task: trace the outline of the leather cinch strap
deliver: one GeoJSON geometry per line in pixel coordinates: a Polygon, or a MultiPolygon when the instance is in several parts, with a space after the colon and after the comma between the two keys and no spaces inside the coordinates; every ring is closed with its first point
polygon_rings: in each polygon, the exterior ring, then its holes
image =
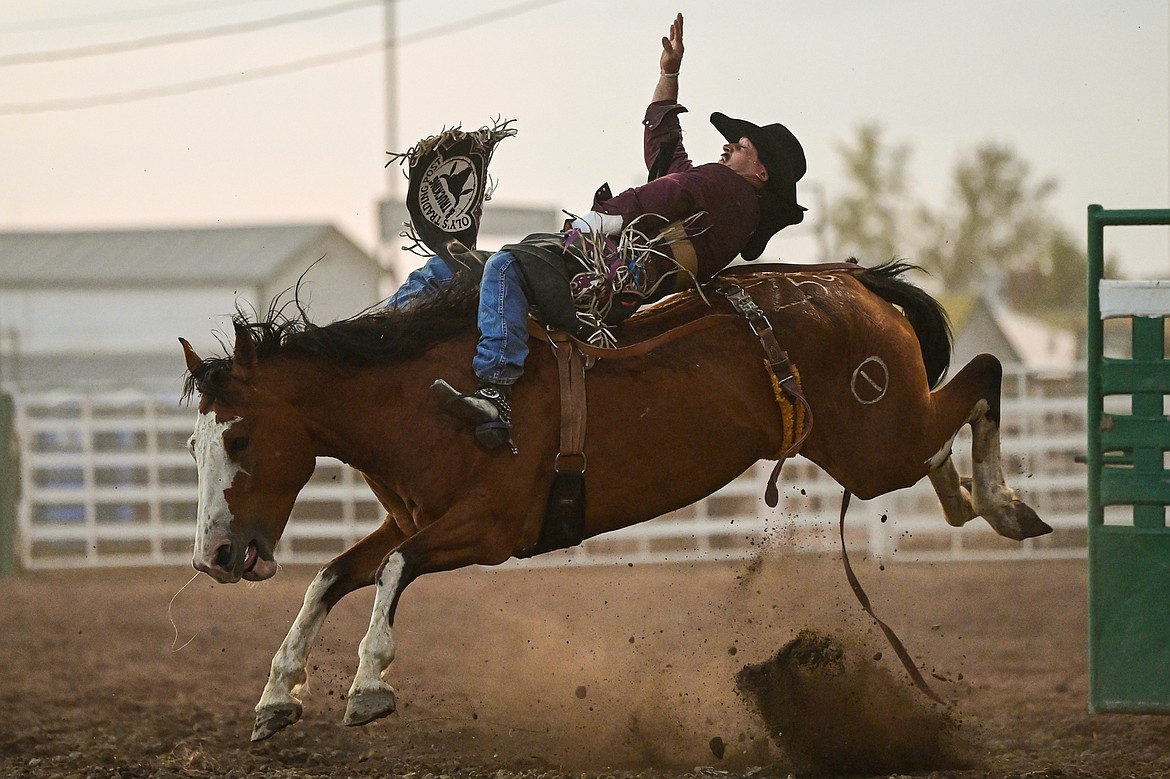
{"type": "Polygon", "coordinates": [[[561,413],[559,450],[555,462],[555,470],[559,473],[566,470],[584,473],[587,464],[584,450],[587,410],[585,383],[585,365],[584,356],[576,347],[575,339],[564,332],[552,329],[549,334],[557,361],[560,389],[561,413]]]}
{"type": "Polygon", "coordinates": [[[584,475],[587,463],[584,448],[586,421],[585,358],[574,339],[563,331],[549,330],[548,335],[558,366],[561,413],[559,447],[554,463],[554,472],[544,515],[532,514],[524,535],[535,539],[535,543],[516,556],[527,557],[549,551],[575,546],[583,541],[585,524],[585,488],[584,475]]]}
{"type": "Polygon", "coordinates": [[[781,467],[787,458],[799,451],[810,432],[813,422],[812,412],[793,370],[786,352],[779,346],[769,320],[763,311],[740,285],[724,281],[716,289],[728,299],[734,309],[746,318],[751,329],[759,338],[765,352],[767,365],[782,391],[794,403],[799,403],[804,411],[805,424],[791,445],[780,454],[770,476],[765,492],[765,503],[774,508],[778,503],[778,491],[776,484],[781,467]]]}

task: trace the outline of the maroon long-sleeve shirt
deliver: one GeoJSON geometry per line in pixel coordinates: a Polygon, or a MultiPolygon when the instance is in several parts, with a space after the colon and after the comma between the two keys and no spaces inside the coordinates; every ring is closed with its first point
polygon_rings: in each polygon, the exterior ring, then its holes
{"type": "Polygon", "coordinates": [[[643,121],[645,156],[648,170],[653,166],[664,141],[677,138],[677,145],[666,174],[647,183],[612,196],[607,185],[602,187],[595,196],[593,210],[601,213],[622,215],[624,226],[645,213],[658,215],[669,221],[680,221],[701,213],[686,229],[698,259],[698,274],[700,281],[706,281],[734,260],[758,226],[760,215],[758,193],[747,180],[722,164],[712,163],[695,166],[682,145],[679,115],[688,109],[674,101],[658,101],[649,105],[643,121]]]}

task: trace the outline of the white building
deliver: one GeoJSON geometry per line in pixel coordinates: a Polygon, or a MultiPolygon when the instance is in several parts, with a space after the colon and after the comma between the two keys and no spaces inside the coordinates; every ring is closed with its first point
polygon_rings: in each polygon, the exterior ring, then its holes
{"type": "Polygon", "coordinates": [[[955,298],[944,301],[954,328],[955,341],[951,363],[952,375],[978,354],[986,352],[996,355],[1007,368],[1039,373],[1066,373],[1077,369],[1082,358],[1075,334],[1070,331],[1051,326],[1038,319],[1011,310],[990,300],[985,295],[967,298],[955,298]]]}
{"type": "Polygon", "coordinates": [[[18,389],[130,387],[157,390],[177,390],[186,371],[177,338],[185,337],[204,357],[223,353],[219,338],[230,344],[231,316],[237,308],[265,313],[274,297],[291,303],[295,294],[314,322],[324,323],[353,315],[378,301],[382,272],[374,260],[334,227],[326,224],[278,224],[253,226],[0,233],[0,383],[18,389]]]}

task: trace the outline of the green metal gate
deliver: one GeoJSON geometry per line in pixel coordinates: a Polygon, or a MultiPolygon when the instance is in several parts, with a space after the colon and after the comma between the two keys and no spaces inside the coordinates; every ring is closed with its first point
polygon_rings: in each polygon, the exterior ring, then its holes
{"type": "Polygon", "coordinates": [[[1105,226],[1170,225],[1170,210],[1107,210],[1093,204],[1088,210],[1089,300],[1088,345],[1088,446],[1087,450],[1089,506],[1089,707],[1092,712],[1170,713],[1170,527],[1167,523],[1167,507],[1170,503],[1170,425],[1166,399],[1170,392],[1170,360],[1166,359],[1165,318],[1170,317],[1170,281],[1124,281],[1104,278],[1104,230],[1105,226]],[[1131,325],[1132,356],[1105,357],[1105,320],[1128,319],[1131,325]]]}

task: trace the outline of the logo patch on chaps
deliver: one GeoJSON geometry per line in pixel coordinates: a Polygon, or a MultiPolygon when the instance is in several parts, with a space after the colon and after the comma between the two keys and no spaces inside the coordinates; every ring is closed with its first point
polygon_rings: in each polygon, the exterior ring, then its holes
{"type": "Polygon", "coordinates": [[[486,127],[474,132],[466,132],[458,128],[447,129],[438,135],[423,139],[405,153],[392,154],[390,164],[397,163],[408,167],[409,185],[405,203],[410,219],[406,236],[415,241],[419,253],[432,254],[451,259],[447,249],[448,242],[456,240],[469,249],[475,248],[482,217],[483,203],[489,197],[487,169],[495,146],[500,140],[515,134],[508,122],[498,122],[491,128],[486,127]]]}
{"type": "Polygon", "coordinates": [[[479,203],[480,183],[476,168],[471,159],[465,156],[458,156],[450,159],[436,158],[423,174],[418,193],[419,207],[426,219],[437,228],[448,233],[455,234],[474,227],[475,210],[479,203]]]}
{"type": "Polygon", "coordinates": [[[856,400],[861,404],[868,405],[876,403],[882,399],[888,391],[889,381],[889,371],[881,357],[872,356],[865,359],[854,371],[851,380],[851,390],[856,400]]]}

